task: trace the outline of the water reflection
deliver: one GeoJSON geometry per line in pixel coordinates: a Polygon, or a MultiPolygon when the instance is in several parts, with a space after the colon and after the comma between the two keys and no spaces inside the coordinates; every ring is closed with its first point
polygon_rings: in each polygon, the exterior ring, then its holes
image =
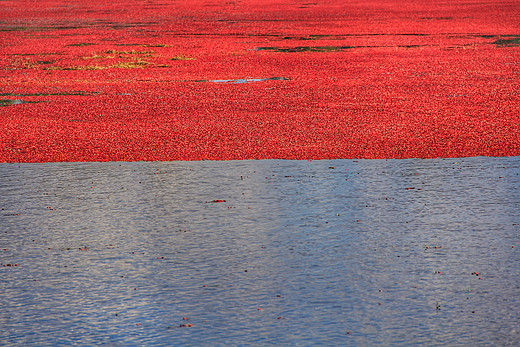
{"type": "Polygon", "coordinates": [[[115,345],[228,344],[358,345],[387,344],[514,344],[518,335],[520,271],[518,251],[520,215],[520,159],[516,157],[421,160],[388,160],[180,162],[0,164],[0,271],[2,340],[14,345],[105,344],[115,345]]]}
{"type": "Polygon", "coordinates": [[[26,101],[18,99],[13,100],[9,99],[0,99],[0,107],[4,107],[7,106],[24,104],[29,103],[34,103],[43,102],[41,101],[26,101]]]}
{"type": "Polygon", "coordinates": [[[208,82],[219,83],[240,84],[244,83],[259,82],[275,80],[288,80],[287,78],[281,77],[273,77],[269,78],[251,78],[235,79],[215,80],[211,80],[208,82]]]}

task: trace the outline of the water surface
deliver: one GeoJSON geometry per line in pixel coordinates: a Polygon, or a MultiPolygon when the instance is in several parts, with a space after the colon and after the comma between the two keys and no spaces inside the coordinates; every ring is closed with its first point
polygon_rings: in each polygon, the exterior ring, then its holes
{"type": "Polygon", "coordinates": [[[386,160],[176,162],[0,164],[0,304],[0,340],[11,345],[250,345],[413,345],[515,345],[520,333],[520,255],[520,158],[479,158],[386,160]]]}

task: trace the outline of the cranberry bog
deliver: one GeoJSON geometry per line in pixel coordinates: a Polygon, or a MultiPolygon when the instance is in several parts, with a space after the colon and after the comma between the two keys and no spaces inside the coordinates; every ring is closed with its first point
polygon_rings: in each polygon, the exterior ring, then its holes
{"type": "Polygon", "coordinates": [[[520,155],[520,2],[493,0],[485,3],[473,0],[442,2],[420,1],[260,0],[124,1],[4,0],[0,4],[0,162],[146,161],[264,159],[418,158],[520,155]]]}

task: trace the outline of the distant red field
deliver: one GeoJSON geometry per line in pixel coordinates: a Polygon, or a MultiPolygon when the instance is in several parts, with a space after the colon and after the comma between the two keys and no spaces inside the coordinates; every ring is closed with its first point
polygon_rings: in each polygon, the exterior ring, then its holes
{"type": "Polygon", "coordinates": [[[257,0],[123,1],[81,0],[0,1],[0,162],[109,161],[374,158],[501,156],[520,155],[520,1],[492,0],[484,3],[476,0],[432,1],[257,0]]]}

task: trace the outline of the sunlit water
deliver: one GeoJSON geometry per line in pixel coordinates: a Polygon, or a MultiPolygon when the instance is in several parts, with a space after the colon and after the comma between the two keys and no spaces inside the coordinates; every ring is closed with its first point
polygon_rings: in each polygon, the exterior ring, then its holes
{"type": "Polygon", "coordinates": [[[388,160],[179,162],[0,164],[0,344],[33,345],[321,345],[517,345],[520,337],[520,157],[419,160],[388,160]]]}

